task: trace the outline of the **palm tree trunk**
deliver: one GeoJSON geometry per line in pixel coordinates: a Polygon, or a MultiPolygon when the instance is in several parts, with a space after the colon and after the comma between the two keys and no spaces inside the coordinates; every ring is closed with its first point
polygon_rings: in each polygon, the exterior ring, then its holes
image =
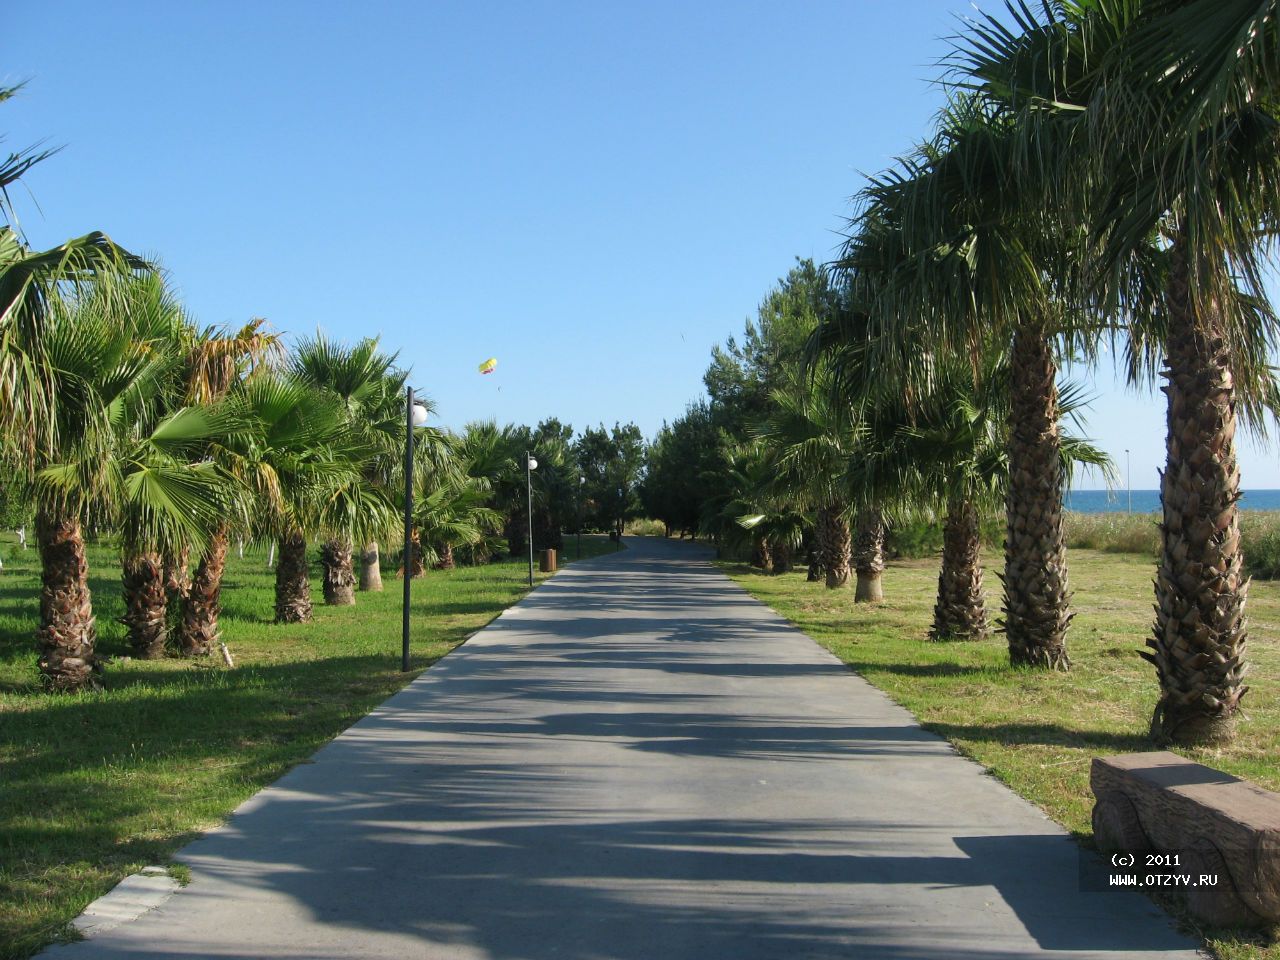
{"type": "Polygon", "coordinates": [[[185,657],[207,656],[220,641],[219,619],[220,613],[220,589],[225,567],[228,548],[228,532],[225,526],[215,530],[193,578],[182,608],[182,616],[178,636],[179,647],[185,657]]]}
{"type": "Polygon", "coordinates": [[[508,555],[515,558],[526,557],[528,546],[526,529],[527,521],[527,515],[521,507],[513,512],[506,523],[504,532],[508,543],[508,555]]]}
{"type": "Polygon", "coordinates": [[[309,572],[306,554],[306,539],[301,530],[295,530],[280,539],[275,590],[275,623],[308,622],[312,616],[309,572]]]}
{"type": "Polygon", "coordinates": [[[826,571],[825,565],[827,556],[826,533],[826,525],[824,521],[827,507],[819,507],[816,512],[815,522],[809,542],[807,582],[817,582],[824,579],[826,571]]]}
{"type": "Polygon", "coordinates": [[[165,560],[163,569],[164,585],[167,602],[172,603],[179,603],[184,600],[191,586],[191,577],[189,571],[189,547],[184,546],[176,556],[165,560]]]}
{"type": "Polygon", "coordinates": [[[782,540],[778,540],[773,543],[772,553],[773,557],[773,568],[772,573],[777,574],[789,573],[793,568],[793,550],[790,543],[782,540]]]}
{"type": "Polygon", "coordinates": [[[758,564],[760,568],[764,573],[769,574],[773,573],[773,559],[772,546],[767,538],[758,538],[756,549],[756,554],[758,558],[758,564]]]}
{"type": "Polygon", "coordinates": [[[1071,618],[1062,505],[1062,480],[1055,365],[1047,332],[1039,324],[1023,323],[1015,332],[1012,351],[1013,380],[1011,401],[1004,590],[1004,627],[1012,665],[1065,670],[1070,667],[1065,638],[1071,618]]]}
{"type": "Polygon", "coordinates": [[[191,586],[191,576],[189,567],[190,551],[189,546],[184,545],[175,556],[165,558],[164,579],[166,598],[167,631],[174,632],[180,629],[182,610],[191,586]]]}
{"type": "Polygon", "coordinates": [[[1167,459],[1161,487],[1163,515],[1161,561],[1157,571],[1155,636],[1145,642],[1154,652],[1141,654],[1156,666],[1162,692],[1152,719],[1152,733],[1158,740],[1186,745],[1226,742],[1232,738],[1240,700],[1248,689],[1242,682],[1248,670],[1245,654],[1247,631],[1244,610],[1249,581],[1244,574],[1238,518],[1239,476],[1235,448],[1235,392],[1221,316],[1215,305],[1197,303],[1191,288],[1186,239],[1180,235],[1173,246],[1168,304],[1169,332],[1166,347],[1168,414],[1167,459]]]}
{"type": "Polygon", "coordinates": [[[883,548],[885,529],[881,512],[878,508],[868,508],[860,512],[851,550],[852,560],[856,574],[855,602],[878,602],[883,600],[882,575],[885,566],[883,548]]]}
{"type": "Polygon", "coordinates": [[[322,586],[325,605],[351,605],[355,603],[355,578],[353,564],[353,548],[349,541],[334,539],[328,539],[321,548],[321,560],[324,570],[322,586]]]}
{"type": "Polygon", "coordinates": [[[127,627],[127,637],[133,656],[140,659],[158,659],[164,656],[168,633],[168,604],[166,568],[160,554],[152,552],[128,557],[124,560],[122,572],[122,587],[125,611],[119,621],[127,627]]]}
{"type": "Polygon", "coordinates": [[[821,560],[823,552],[815,532],[815,536],[811,544],[808,552],[806,581],[811,583],[823,581],[825,575],[825,571],[821,560]]]}
{"type": "Polygon", "coordinates": [[[361,555],[362,565],[360,583],[360,589],[364,591],[379,592],[383,590],[383,586],[380,567],[380,557],[379,546],[376,541],[369,541],[361,555]]]}
{"type": "Polygon", "coordinates": [[[449,570],[454,569],[456,565],[452,545],[446,542],[439,545],[437,549],[437,554],[439,558],[435,566],[436,569],[443,570],[449,570]]]}
{"type": "Polygon", "coordinates": [[[943,551],[933,625],[930,640],[980,640],[986,638],[988,627],[982,590],[981,545],[978,511],[971,500],[958,500],[950,503],[944,525],[943,551]]]}
{"type": "Polygon", "coordinates": [[[36,634],[39,666],[45,684],[55,690],[74,691],[93,684],[98,665],[95,654],[96,626],[92,611],[84,542],[78,518],[64,513],[40,510],[36,517],[36,534],[42,563],[42,587],[40,605],[40,624],[36,634]]]}
{"type": "Polygon", "coordinates": [[[831,590],[847,585],[850,577],[851,549],[851,534],[849,524],[844,515],[843,505],[838,504],[830,504],[819,513],[819,524],[825,527],[823,538],[825,553],[823,563],[826,574],[826,586],[831,590]]]}
{"type": "Polygon", "coordinates": [[[411,577],[416,578],[424,576],[426,572],[423,549],[421,543],[420,532],[416,526],[411,529],[411,547],[410,551],[411,569],[411,577]]]}

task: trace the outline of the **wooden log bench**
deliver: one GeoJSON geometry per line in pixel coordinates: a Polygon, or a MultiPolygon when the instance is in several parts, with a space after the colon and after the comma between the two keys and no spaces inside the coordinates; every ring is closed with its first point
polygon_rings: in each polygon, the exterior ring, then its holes
{"type": "MultiPolygon", "coordinates": [[[[1205,921],[1223,925],[1280,923],[1280,795],[1169,752],[1150,752],[1093,759],[1090,784],[1096,799],[1092,816],[1095,839],[1105,857],[1118,852],[1177,855],[1176,871],[1197,878],[1202,874],[1217,876],[1217,885],[1185,886],[1189,910],[1205,921]]],[[[1142,871],[1141,860],[1134,869],[1142,871]]]]}

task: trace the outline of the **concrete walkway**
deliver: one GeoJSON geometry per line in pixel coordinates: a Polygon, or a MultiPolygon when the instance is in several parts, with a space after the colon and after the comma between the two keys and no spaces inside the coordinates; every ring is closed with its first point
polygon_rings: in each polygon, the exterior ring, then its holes
{"type": "Polygon", "coordinates": [[[72,960],[131,957],[657,960],[968,960],[1023,957],[1194,958],[1197,952],[1148,901],[1130,891],[1080,893],[1076,845],[1038,811],[918,727],[910,716],[710,566],[689,545],[632,539],[626,552],[568,568],[315,756],[242,806],[228,823],[182,851],[193,881],[160,907],[83,943],[53,948],[44,955],[72,960]]]}

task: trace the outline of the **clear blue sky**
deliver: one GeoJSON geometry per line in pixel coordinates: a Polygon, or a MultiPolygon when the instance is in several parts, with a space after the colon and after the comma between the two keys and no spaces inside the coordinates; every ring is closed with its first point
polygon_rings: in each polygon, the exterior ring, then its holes
{"type": "MultiPolygon", "coordinates": [[[[942,96],[929,82],[966,3],[959,0],[755,2],[409,3],[90,2],[68,0],[7,10],[0,81],[30,80],[21,98],[0,108],[0,127],[11,150],[43,138],[66,149],[31,173],[15,200],[32,243],[48,245],[95,228],[162,261],[200,322],[237,324],[258,315],[292,336],[320,328],[343,339],[377,334],[409,364],[448,426],[483,417],[531,423],[552,414],[577,427],[633,419],[649,436],[699,394],[711,346],[738,332],[770,285],[800,256],[831,259],[861,173],[878,170],[925,133],[942,96]],[[500,360],[496,375],[481,378],[474,368],[490,355],[500,360]]],[[[1117,391],[1108,372],[1099,377],[1089,432],[1120,461],[1131,447],[1135,488],[1154,487],[1163,452],[1163,398],[1117,391]]],[[[1280,487],[1278,456],[1245,447],[1242,457],[1245,487],[1280,487]]]]}

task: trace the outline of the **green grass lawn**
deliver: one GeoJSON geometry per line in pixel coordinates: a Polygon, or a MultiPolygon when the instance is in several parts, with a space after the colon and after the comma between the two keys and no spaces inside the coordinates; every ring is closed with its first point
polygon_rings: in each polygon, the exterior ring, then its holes
{"type": "MultiPolygon", "coordinates": [[[[1154,749],[1146,735],[1157,692],[1154,670],[1136,655],[1151,630],[1154,562],[1142,556],[1073,549],[1068,559],[1076,613],[1069,637],[1072,672],[1054,674],[1011,669],[1001,636],[979,643],[930,643],[926,639],[936,592],[937,559],[892,561],[884,575],[885,602],[878,605],[853,604],[852,589],[831,591],[806,581],[804,571],[769,577],[741,564],[722,565],[735,580],[799,627],[958,748],[1087,843],[1091,837],[1089,767],[1092,756],[1154,749]]],[[[1250,657],[1254,665],[1238,737],[1228,748],[1179,751],[1197,761],[1280,791],[1280,583],[1255,581],[1250,589],[1250,657]]],[[[1280,957],[1270,937],[1237,939],[1218,931],[1203,931],[1222,958],[1280,957]]],[[[989,615],[998,615],[1000,556],[986,556],[989,615]]]]}
{"type": "MultiPolygon", "coordinates": [[[[273,626],[273,578],[259,549],[239,559],[233,546],[223,589],[223,634],[237,665],[228,671],[217,656],[203,661],[126,661],[117,552],[106,546],[90,547],[91,582],[101,653],[111,656],[103,691],[57,697],[40,692],[32,639],[38,612],[39,571],[36,550],[19,551],[9,537],[1,542],[6,561],[0,577],[0,959],[26,958],[47,942],[68,935],[67,922],[124,876],[148,864],[166,863],[175,850],[310,754],[460,643],[526,592],[526,564],[520,560],[429,574],[413,584],[412,673],[400,673],[400,581],[392,578],[393,560],[382,593],[358,593],[355,607],[324,607],[320,597],[318,568],[313,570],[315,621],[303,625],[273,626]]],[[[604,536],[583,536],[584,557],[614,550],[604,536]]],[[[568,536],[559,562],[573,562],[577,539],[568,536]]]]}

